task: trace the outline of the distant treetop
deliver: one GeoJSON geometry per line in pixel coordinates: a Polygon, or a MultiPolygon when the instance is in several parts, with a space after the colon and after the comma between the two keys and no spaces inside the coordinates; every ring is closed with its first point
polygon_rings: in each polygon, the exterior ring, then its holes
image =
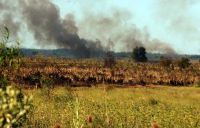
{"type": "Polygon", "coordinates": [[[135,47],[133,50],[132,54],[132,58],[137,62],[147,62],[148,58],[147,60],[146,53],[146,49],[143,47],[135,47]]]}

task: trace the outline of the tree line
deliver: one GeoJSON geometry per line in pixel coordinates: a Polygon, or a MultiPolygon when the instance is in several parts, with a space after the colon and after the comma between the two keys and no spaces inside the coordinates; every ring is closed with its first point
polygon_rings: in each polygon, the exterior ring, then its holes
{"type": "MultiPolygon", "coordinates": [[[[133,48],[133,50],[131,56],[132,60],[138,63],[143,63],[148,62],[147,52],[145,47],[141,46],[139,47],[137,47],[133,48]]],[[[104,59],[104,66],[107,67],[111,68],[115,66],[116,62],[116,60],[113,53],[111,52],[107,52],[107,53],[104,59]]],[[[169,68],[172,68],[172,70],[174,66],[173,61],[174,61],[173,59],[169,57],[161,56],[159,61],[161,65],[161,66],[169,68]]],[[[181,57],[183,58],[177,60],[176,62],[179,68],[182,69],[188,68],[191,64],[190,60],[188,58],[184,57],[181,57]]]]}

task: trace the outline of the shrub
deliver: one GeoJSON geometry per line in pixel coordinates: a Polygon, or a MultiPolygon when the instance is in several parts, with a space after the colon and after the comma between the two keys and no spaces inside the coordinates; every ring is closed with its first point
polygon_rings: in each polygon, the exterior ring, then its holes
{"type": "Polygon", "coordinates": [[[3,89],[4,88],[0,88],[0,127],[3,128],[17,127],[21,126],[23,122],[22,121],[26,118],[26,114],[30,107],[30,98],[27,97],[23,95],[21,91],[17,89],[12,86],[7,86],[3,89]]]}
{"type": "Polygon", "coordinates": [[[172,59],[170,58],[165,57],[161,57],[160,59],[160,63],[163,67],[167,67],[167,68],[171,67],[172,63],[172,59]]]}
{"type": "Polygon", "coordinates": [[[189,59],[187,58],[181,58],[180,62],[179,60],[178,63],[179,68],[183,69],[188,68],[191,64],[189,59]]]}
{"type": "Polygon", "coordinates": [[[146,53],[146,49],[143,47],[136,47],[135,49],[134,47],[132,54],[132,58],[137,62],[147,62],[148,58],[147,60],[146,53]]]}
{"type": "Polygon", "coordinates": [[[115,66],[116,65],[116,61],[114,56],[112,52],[108,52],[107,51],[106,56],[104,60],[104,67],[111,68],[115,66]]]}

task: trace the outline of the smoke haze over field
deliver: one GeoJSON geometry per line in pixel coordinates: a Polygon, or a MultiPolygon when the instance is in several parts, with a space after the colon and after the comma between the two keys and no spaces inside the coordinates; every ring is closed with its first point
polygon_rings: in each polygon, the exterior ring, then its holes
{"type": "Polygon", "coordinates": [[[84,57],[89,57],[91,52],[98,50],[103,50],[99,42],[97,41],[91,41],[86,39],[80,38],[78,34],[77,35],[78,29],[72,15],[68,15],[64,18],[66,19],[61,19],[60,16],[58,8],[52,3],[48,0],[44,0],[42,1],[38,0],[34,0],[30,1],[20,0],[21,2],[22,13],[25,21],[26,21],[28,28],[34,35],[35,39],[43,43],[39,45],[46,47],[45,46],[50,44],[48,43],[52,43],[54,44],[58,47],[66,48],[68,49],[75,50],[77,54],[77,56],[84,57]]]}
{"type": "MultiPolygon", "coordinates": [[[[145,46],[149,52],[160,52],[170,54],[175,54],[177,50],[180,51],[181,45],[176,43],[183,41],[184,45],[199,48],[198,44],[200,40],[199,34],[199,30],[196,26],[195,20],[187,15],[189,8],[199,2],[195,0],[178,0],[173,3],[165,0],[158,0],[148,3],[149,7],[143,8],[147,3],[141,3],[135,0],[135,6],[138,5],[138,8],[128,8],[132,2],[128,3],[121,2],[117,0],[113,3],[105,0],[98,1],[86,0],[83,1],[79,0],[75,1],[65,0],[55,1],[57,0],[18,0],[14,1],[10,0],[0,0],[0,22],[8,26],[10,29],[13,35],[18,35],[23,41],[23,46],[29,46],[29,47],[36,46],[42,48],[49,48],[50,45],[54,48],[66,48],[75,51],[77,57],[88,57],[95,53],[109,50],[120,51],[132,51],[133,48],[137,46],[145,46]],[[138,14],[141,8],[145,13],[146,9],[150,13],[147,17],[144,13],[138,14]],[[157,9],[148,10],[154,3],[157,9]],[[33,42],[31,46],[30,46],[29,42],[33,42]],[[120,6],[124,4],[124,8],[120,6]],[[163,29],[159,27],[163,25],[163,29]],[[170,37],[174,37],[172,41],[170,37]],[[183,40],[190,41],[189,43],[183,40]],[[173,13],[178,11],[180,13],[173,13]],[[167,16],[168,20],[165,20],[167,16]]],[[[197,55],[200,52],[196,51],[197,55]]]]}

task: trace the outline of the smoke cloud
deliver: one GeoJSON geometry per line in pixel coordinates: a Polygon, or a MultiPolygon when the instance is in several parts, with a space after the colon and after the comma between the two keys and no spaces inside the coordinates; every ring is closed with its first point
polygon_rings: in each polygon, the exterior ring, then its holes
{"type": "Polygon", "coordinates": [[[0,16],[0,20],[1,26],[4,25],[6,25],[8,27],[12,34],[17,35],[18,35],[18,31],[20,30],[20,23],[16,20],[15,16],[16,18],[17,13],[12,11],[15,10],[16,10],[16,6],[13,5],[13,3],[12,5],[10,1],[5,0],[1,0],[0,3],[0,12],[1,10],[0,16]]]}
{"type": "Polygon", "coordinates": [[[48,0],[33,0],[29,1],[25,0],[20,0],[21,3],[22,13],[29,29],[34,35],[35,39],[36,39],[40,42],[42,42],[41,46],[49,45],[47,44],[52,43],[59,47],[64,48],[65,48],[76,51],[76,56],[81,57],[88,57],[94,52],[103,50],[99,42],[84,39],[79,37],[78,33],[78,29],[74,20],[73,15],[68,15],[64,18],[66,19],[61,19],[60,16],[59,9],[52,3],[48,0]]]}
{"type": "Polygon", "coordinates": [[[109,15],[97,14],[99,15],[88,14],[88,12],[84,19],[79,26],[81,35],[84,37],[90,38],[92,39],[97,38],[102,39],[102,42],[106,42],[104,45],[106,46],[108,50],[112,50],[116,49],[117,46],[120,46],[120,51],[132,51],[134,47],[140,46],[144,46],[148,51],[149,52],[161,52],[167,54],[174,54],[176,53],[174,49],[167,43],[159,40],[157,39],[151,39],[150,34],[147,29],[139,29],[136,25],[127,23],[126,21],[132,16],[130,13],[122,10],[117,10],[117,9],[114,11],[109,15]]]}
{"type": "Polygon", "coordinates": [[[97,14],[89,13],[85,14],[83,19],[77,25],[77,21],[75,19],[75,15],[71,14],[67,14],[64,18],[61,18],[60,10],[54,3],[49,0],[18,0],[12,4],[5,0],[0,0],[0,9],[3,13],[0,15],[1,19],[0,21],[8,26],[14,34],[18,34],[23,25],[26,25],[28,29],[33,35],[39,46],[43,47],[51,45],[54,45],[58,48],[65,48],[74,51],[76,57],[89,57],[96,53],[105,51],[106,50],[115,50],[119,46],[121,51],[132,51],[133,48],[137,46],[142,46],[146,47],[148,51],[152,52],[175,53],[175,52],[168,44],[157,39],[152,39],[147,31],[139,29],[136,25],[128,23],[127,21],[132,15],[127,11],[122,10],[117,8],[107,14],[97,14]],[[17,14],[18,18],[15,18],[17,14]]]}
{"type": "Polygon", "coordinates": [[[159,20],[158,21],[158,22],[164,24],[162,25],[166,27],[166,31],[175,35],[175,37],[182,41],[182,43],[188,50],[188,47],[194,46],[193,49],[194,50],[199,47],[200,37],[199,38],[200,29],[199,18],[200,17],[196,16],[198,11],[200,11],[195,8],[199,8],[200,4],[199,0],[178,0],[174,1],[164,0],[158,0],[155,4],[155,10],[156,10],[154,18],[159,20]]]}

